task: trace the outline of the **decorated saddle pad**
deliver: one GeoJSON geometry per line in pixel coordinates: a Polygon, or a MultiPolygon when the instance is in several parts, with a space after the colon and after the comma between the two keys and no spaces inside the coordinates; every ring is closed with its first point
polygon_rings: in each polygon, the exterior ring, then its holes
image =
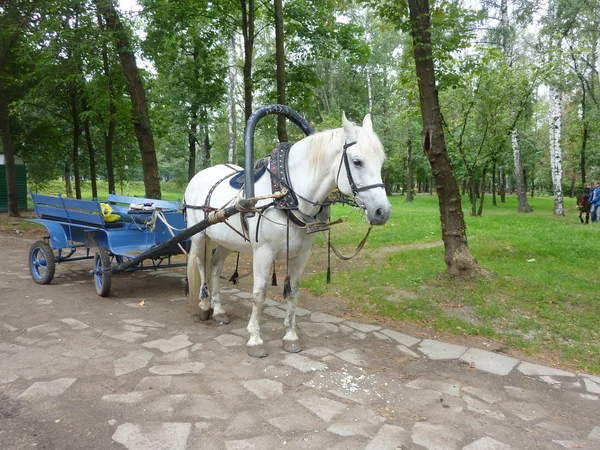
{"type": "MultiPolygon", "coordinates": [[[[262,158],[255,163],[254,170],[254,182],[258,181],[266,171],[268,160],[268,158],[262,158]]],[[[235,174],[229,181],[230,186],[236,189],[239,189],[243,187],[245,182],[245,171],[240,171],[235,174]]]]}

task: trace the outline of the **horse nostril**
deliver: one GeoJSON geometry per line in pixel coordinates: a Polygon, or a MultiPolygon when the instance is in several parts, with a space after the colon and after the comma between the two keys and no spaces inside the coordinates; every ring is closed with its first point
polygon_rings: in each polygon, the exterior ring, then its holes
{"type": "Polygon", "coordinates": [[[381,218],[383,216],[383,212],[381,208],[378,208],[375,213],[375,215],[377,218],[381,218]]]}

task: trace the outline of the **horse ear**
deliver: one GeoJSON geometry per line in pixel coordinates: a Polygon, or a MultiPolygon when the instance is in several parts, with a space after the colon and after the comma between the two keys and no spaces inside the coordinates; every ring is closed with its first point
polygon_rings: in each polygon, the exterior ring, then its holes
{"type": "Polygon", "coordinates": [[[345,115],[345,111],[342,114],[342,122],[345,133],[347,137],[347,139],[351,140],[355,138],[356,134],[356,131],[353,124],[349,121],[348,120],[345,115]]]}
{"type": "Polygon", "coordinates": [[[369,115],[368,113],[364,118],[363,120],[362,127],[366,130],[372,132],[373,130],[372,122],[370,113],[369,115]]]}

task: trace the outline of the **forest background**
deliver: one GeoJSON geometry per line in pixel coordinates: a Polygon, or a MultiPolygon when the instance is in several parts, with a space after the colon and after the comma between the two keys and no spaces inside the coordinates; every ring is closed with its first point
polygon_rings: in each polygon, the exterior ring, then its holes
{"type": "MultiPolygon", "coordinates": [[[[108,180],[109,189],[127,194],[127,182],[144,179],[145,154],[156,153],[159,180],[176,182],[183,187],[196,171],[221,162],[243,163],[243,129],[248,115],[259,106],[282,101],[300,112],[318,129],[339,127],[342,111],[357,122],[369,111],[388,155],[383,174],[389,192],[431,191],[431,168],[421,148],[422,121],[405,5],[400,2],[287,0],[279,12],[283,37],[283,98],[278,88],[276,15],[278,3],[247,0],[192,1],[140,0],[133,9],[118,10],[114,1],[45,0],[36,2],[4,0],[1,7],[2,55],[0,62],[0,91],[10,131],[3,125],[3,148],[9,132],[15,153],[27,163],[30,184],[36,191],[62,176],[67,196],[81,197],[81,181],[108,180]],[[147,117],[138,116],[136,92],[145,98],[147,117]],[[139,85],[131,87],[134,65],[139,71],[139,85]],[[152,147],[143,147],[140,139],[152,140],[152,147]]],[[[517,192],[522,169],[522,182],[531,195],[577,195],[584,183],[599,178],[598,133],[600,129],[598,87],[598,51],[600,7],[596,1],[501,0],[480,2],[431,2],[431,25],[436,74],[448,150],[457,181],[471,200],[472,214],[482,214],[476,202],[486,190],[503,198],[505,192],[517,192]]],[[[265,120],[257,133],[257,152],[267,155],[278,141],[274,120],[265,120]]],[[[146,185],[146,193],[160,194],[159,188],[146,185]]],[[[290,127],[291,140],[300,137],[294,127],[290,127]]]]}

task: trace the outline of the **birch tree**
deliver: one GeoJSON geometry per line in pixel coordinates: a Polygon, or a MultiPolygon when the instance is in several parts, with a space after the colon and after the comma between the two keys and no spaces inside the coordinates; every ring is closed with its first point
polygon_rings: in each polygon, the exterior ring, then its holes
{"type": "MultiPolygon", "coordinates": [[[[513,154],[514,170],[516,182],[516,188],[518,200],[518,212],[528,213],[533,211],[527,200],[527,191],[522,163],[518,129],[515,127],[511,132],[511,141],[513,154]]],[[[513,40],[512,38],[513,32],[509,23],[508,6],[508,0],[501,0],[501,25],[502,47],[507,58],[510,58],[511,49],[513,40]]]]}
{"type": "Polygon", "coordinates": [[[562,94],[555,86],[549,86],[548,94],[549,100],[549,137],[551,177],[552,177],[554,201],[554,214],[564,216],[564,201],[562,189],[562,158],[561,139],[562,117],[562,94]]]}
{"type": "Polygon", "coordinates": [[[548,111],[550,166],[554,200],[554,215],[564,216],[564,201],[562,189],[562,152],[561,145],[562,111],[562,96],[559,78],[555,74],[560,73],[562,66],[562,53],[561,49],[563,36],[569,31],[559,26],[560,12],[559,0],[554,0],[550,2],[548,10],[549,36],[548,63],[548,111]]]}

